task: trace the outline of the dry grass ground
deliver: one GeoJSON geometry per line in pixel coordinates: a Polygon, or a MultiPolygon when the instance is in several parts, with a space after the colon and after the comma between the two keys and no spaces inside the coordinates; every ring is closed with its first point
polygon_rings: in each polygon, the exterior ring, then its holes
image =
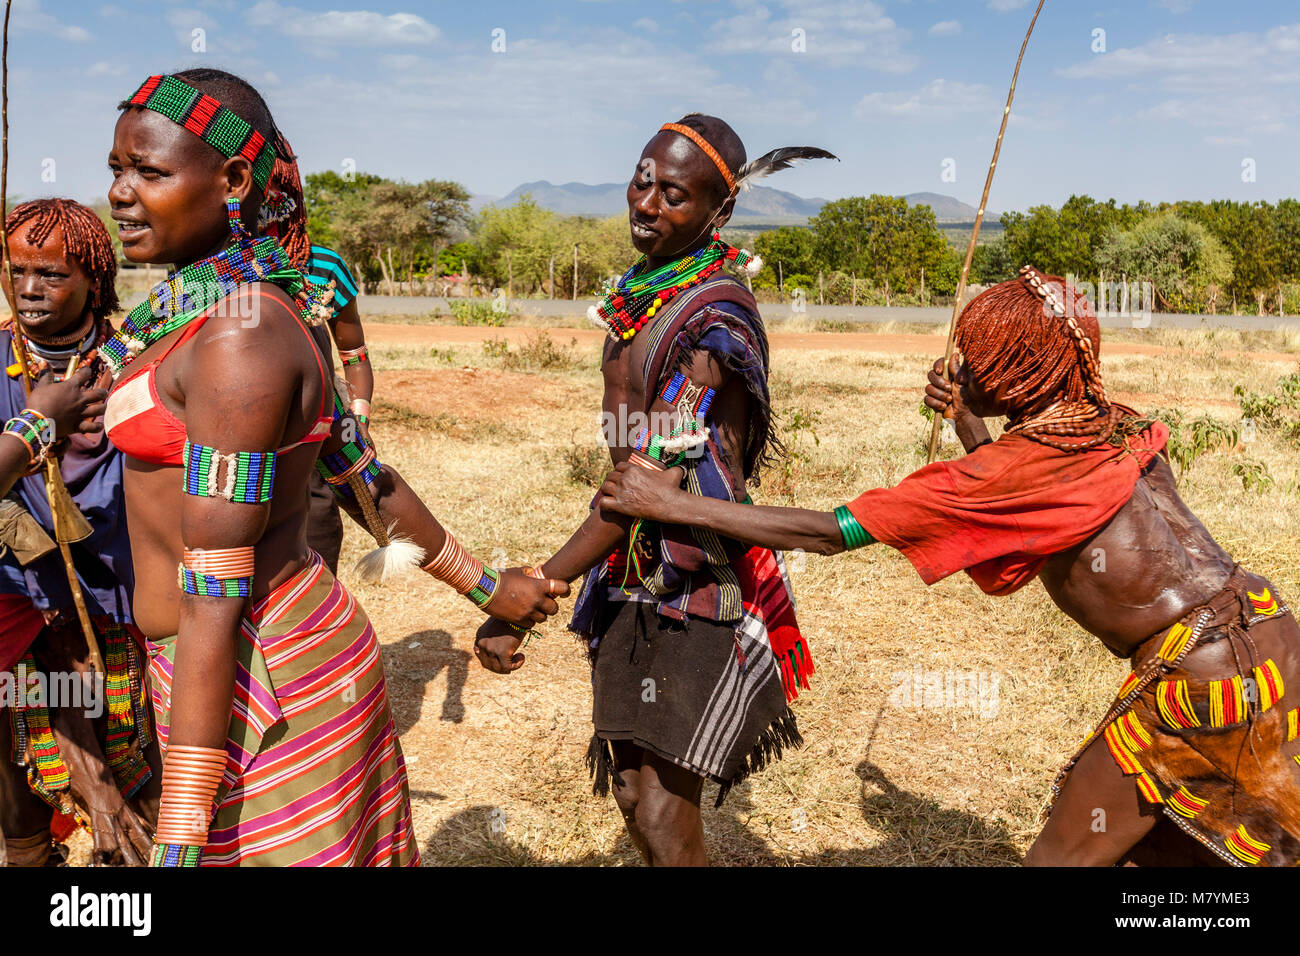
{"type": "MultiPolygon", "coordinates": [[[[959,575],[926,590],[901,555],[877,546],[836,559],[796,556],[792,562],[799,612],[819,670],[795,706],[807,745],[734,791],[723,808],[704,812],[709,854],[719,864],[1016,864],[1035,835],[1053,776],[1107,705],[1127,668],[1052,606],[1036,582],[1010,598],[990,599],[959,575]],[[936,702],[934,694],[908,700],[914,679],[946,681],[946,671],[974,677],[983,692],[936,702]]],[[[479,613],[447,589],[422,577],[382,588],[356,587],[382,640],[392,702],[408,762],[417,833],[425,864],[637,864],[612,801],[593,797],[582,760],[590,734],[588,666],[581,648],[563,628],[567,607],[526,650],[527,664],[510,678],[485,672],[469,653],[479,613]]],[[[374,432],[382,453],[469,548],[497,563],[524,564],[546,558],[581,521],[593,490],[579,479],[598,471],[599,335],[555,329],[548,348],[535,331],[374,324],[368,327],[378,379],[374,432]]],[[[773,336],[772,396],[797,459],[770,474],[755,496],[761,502],[831,509],[865,488],[896,482],[923,462],[924,420],[917,414],[923,370],[944,345],[940,332],[821,334],[795,328],[773,336]]],[[[1108,337],[1103,368],[1112,394],[1143,409],[1164,405],[1235,421],[1234,384],[1263,392],[1297,366],[1297,342],[1281,334],[1133,332],[1108,337]]],[[[1300,454],[1263,433],[1248,454],[1265,462],[1278,484],[1262,493],[1244,492],[1228,453],[1206,454],[1183,479],[1181,492],[1213,533],[1245,566],[1273,578],[1283,594],[1296,594],[1300,580],[1294,561],[1300,516],[1295,486],[1300,454]]],[[[360,531],[348,529],[343,578],[364,543],[360,531]]]]}

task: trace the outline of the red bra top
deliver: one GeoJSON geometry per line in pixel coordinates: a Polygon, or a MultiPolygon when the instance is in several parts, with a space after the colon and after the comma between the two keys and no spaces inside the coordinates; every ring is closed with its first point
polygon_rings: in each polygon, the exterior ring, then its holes
{"type": "MultiPolygon", "coordinates": [[[[156,369],[175,349],[193,337],[212,313],[205,313],[191,322],[160,356],[137,369],[114,386],[108,399],[104,422],[109,440],[126,455],[151,464],[181,466],[187,428],[165,406],[156,388],[156,369]]],[[[304,444],[322,442],[329,436],[332,426],[331,380],[321,360],[320,352],[307,329],[298,322],[299,327],[311,342],[323,383],[320,413],[308,434],[299,441],[277,450],[277,455],[304,444]]],[[[260,289],[258,295],[270,295],[260,289]]]]}

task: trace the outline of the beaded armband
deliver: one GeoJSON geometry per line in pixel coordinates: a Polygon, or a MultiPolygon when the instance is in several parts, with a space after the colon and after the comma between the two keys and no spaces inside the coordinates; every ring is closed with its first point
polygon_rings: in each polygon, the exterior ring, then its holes
{"type": "Polygon", "coordinates": [[[232,502],[256,504],[263,504],[271,501],[276,461],[276,452],[236,452],[224,454],[213,448],[193,443],[187,439],[183,451],[184,494],[203,497],[220,497],[232,502]]]}
{"type": "Polygon", "coordinates": [[[853,515],[847,506],[841,506],[835,509],[834,514],[837,520],[846,550],[854,550],[870,544],[876,540],[865,530],[853,515]]]}
{"type": "Polygon", "coordinates": [[[499,574],[493,569],[487,568],[464,548],[450,532],[446,532],[444,542],[439,554],[421,569],[467,597],[481,609],[486,609],[494,596],[499,582],[499,574]]]}
{"type": "Polygon", "coordinates": [[[353,350],[339,350],[339,354],[342,364],[345,368],[368,362],[368,356],[367,347],[363,345],[357,349],[353,350]]]}
{"type": "Polygon", "coordinates": [[[371,402],[361,398],[356,398],[351,401],[349,408],[356,419],[364,424],[368,425],[370,420],[371,402]]]}
{"type": "Polygon", "coordinates": [[[245,598],[251,594],[251,583],[254,570],[254,547],[247,546],[238,548],[206,550],[196,549],[184,549],[182,562],[178,569],[178,585],[184,593],[199,596],[232,597],[245,598]]]}
{"type": "Polygon", "coordinates": [[[201,846],[155,843],[150,865],[156,868],[198,867],[203,850],[201,846]]]}
{"type": "Polygon", "coordinates": [[[677,466],[689,457],[692,450],[703,444],[709,437],[709,430],[700,420],[692,418],[675,427],[669,436],[662,436],[651,432],[647,429],[641,429],[633,439],[632,450],[643,454],[667,467],[677,466]]]}
{"type": "Polygon", "coordinates": [[[704,421],[716,391],[713,388],[696,384],[680,372],[676,372],[658,397],[667,403],[675,407],[680,414],[683,422],[693,419],[704,421]]]}
{"type": "Polygon", "coordinates": [[[20,413],[6,422],[3,433],[12,435],[20,440],[27,446],[32,464],[44,460],[54,442],[55,432],[53,421],[30,409],[23,409],[20,413]]]}

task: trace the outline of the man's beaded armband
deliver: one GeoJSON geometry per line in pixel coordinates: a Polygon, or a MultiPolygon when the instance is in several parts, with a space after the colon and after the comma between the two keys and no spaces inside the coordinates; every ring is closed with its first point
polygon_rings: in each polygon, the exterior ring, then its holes
{"type": "Polygon", "coordinates": [[[207,841],[214,801],[225,771],[228,754],[222,749],[172,744],[167,748],[162,775],[162,792],[154,838],[155,845],[151,865],[155,867],[197,867],[207,841]]]}
{"type": "Polygon", "coordinates": [[[183,451],[184,494],[203,497],[219,497],[231,502],[255,504],[265,504],[272,499],[276,458],[275,451],[223,453],[211,447],[194,443],[187,439],[183,451]]]}
{"type": "Polygon", "coordinates": [[[835,509],[834,514],[837,520],[846,551],[853,550],[866,546],[876,541],[862,526],[853,515],[847,506],[841,506],[835,509]]]}
{"type": "Polygon", "coordinates": [[[363,345],[355,350],[339,350],[339,354],[342,365],[346,368],[362,364],[368,362],[367,346],[363,345]]]}
{"type": "Polygon", "coordinates": [[[55,430],[53,421],[39,413],[30,409],[23,409],[20,413],[7,421],[2,434],[9,434],[21,440],[27,448],[30,456],[30,463],[34,464],[44,460],[54,442],[55,430]]]}
{"type": "Polygon", "coordinates": [[[178,569],[178,585],[185,594],[200,596],[247,598],[250,594],[254,567],[254,548],[250,546],[225,549],[184,549],[181,565],[178,569]]]}
{"type": "Polygon", "coordinates": [[[468,597],[479,609],[486,610],[494,597],[499,583],[499,574],[496,570],[486,567],[465,549],[450,533],[446,531],[444,543],[438,555],[421,569],[468,597]]]}
{"type": "Polygon", "coordinates": [[[705,420],[716,391],[710,387],[697,384],[680,372],[675,372],[669,382],[660,393],[659,398],[676,408],[684,421],[691,419],[705,420]]]}

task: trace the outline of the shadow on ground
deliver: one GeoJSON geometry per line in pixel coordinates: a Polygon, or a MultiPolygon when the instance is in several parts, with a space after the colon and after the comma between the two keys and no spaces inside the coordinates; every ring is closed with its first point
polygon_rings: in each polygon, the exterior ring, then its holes
{"type": "MultiPolygon", "coordinates": [[[[745,784],[733,789],[721,809],[711,807],[713,787],[706,788],[706,839],[711,862],[717,865],[781,866],[932,866],[1019,865],[1021,856],[1007,827],[965,811],[943,807],[933,799],[901,789],[876,765],[865,759],[854,769],[861,782],[861,810],[865,823],[886,837],[874,846],[838,849],[815,854],[777,853],[773,848],[792,825],[769,826],[768,839],[763,839],[751,824],[753,809],[745,784]]],[[[549,866],[559,864],[512,840],[504,810],[480,804],[460,812],[442,823],[421,850],[427,863],[439,865],[549,866]]],[[[590,853],[563,861],[563,865],[584,866],[640,865],[640,858],[623,832],[608,853],[590,853]]],[[[608,813],[617,813],[612,798],[608,800],[608,813]]]]}
{"type": "Polygon", "coordinates": [[[455,647],[452,637],[448,632],[438,629],[421,631],[410,634],[399,643],[382,646],[382,653],[390,702],[398,734],[404,734],[419,720],[427,686],[446,669],[447,673],[447,693],[441,705],[440,720],[459,723],[465,718],[463,691],[467,678],[471,654],[455,647]]]}

